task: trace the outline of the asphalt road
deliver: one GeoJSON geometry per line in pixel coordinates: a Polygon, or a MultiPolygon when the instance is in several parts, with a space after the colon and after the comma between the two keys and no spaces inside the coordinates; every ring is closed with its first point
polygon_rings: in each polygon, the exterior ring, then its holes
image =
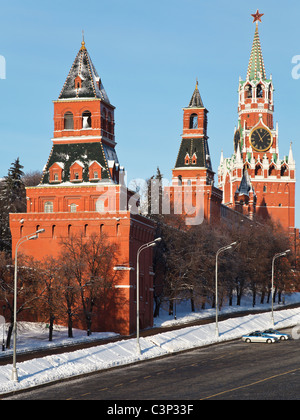
{"type": "Polygon", "coordinates": [[[114,401],[173,401],[228,400],[297,400],[300,396],[300,339],[272,344],[248,344],[238,341],[216,345],[134,365],[97,373],[86,377],[50,386],[13,396],[6,399],[33,400],[93,400],[114,401]]]}

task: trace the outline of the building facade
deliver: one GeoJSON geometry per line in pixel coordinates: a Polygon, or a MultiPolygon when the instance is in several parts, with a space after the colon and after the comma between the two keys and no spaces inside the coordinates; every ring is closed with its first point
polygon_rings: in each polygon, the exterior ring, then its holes
{"type": "MultiPolygon", "coordinates": [[[[110,102],[101,80],[96,71],[84,42],[74,61],[58,99],[54,101],[54,133],[50,155],[44,169],[41,182],[38,186],[26,188],[27,202],[27,214],[10,214],[13,253],[19,239],[40,229],[46,229],[37,241],[30,241],[23,243],[21,251],[41,260],[48,255],[57,257],[61,248],[61,240],[79,234],[89,237],[92,233],[103,234],[120,248],[118,263],[115,268],[123,273],[120,283],[115,286],[119,295],[118,302],[122,301],[122,305],[110,305],[110,312],[96,318],[95,327],[98,331],[113,331],[123,334],[130,334],[136,330],[136,258],[138,247],[154,239],[154,224],[148,219],[129,210],[129,202],[132,207],[137,204],[133,193],[128,190],[124,184],[124,169],[120,164],[116,153],[114,107],[110,102]]],[[[141,254],[140,267],[140,326],[145,328],[153,325],[153,281],[151,248],[141,254]]]]}

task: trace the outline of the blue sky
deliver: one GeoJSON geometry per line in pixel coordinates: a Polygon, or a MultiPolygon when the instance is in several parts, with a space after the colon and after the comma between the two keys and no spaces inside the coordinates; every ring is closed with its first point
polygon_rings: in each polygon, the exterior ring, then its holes
{"type": "MultiPolygon", "coordinates": [[[[42,169],[49,156],[53,131],[53,100],[57,99],[81,43],[81,30],[85,31],[86,45],[112,104],[117,107],[115,112],[117,149],[120,162],[128,170],[128,179],[149,178],[159,166],[165,178],[171,179],[171,172],[178,152],[182,130],[182,108],[188,105],[198,77],[200,91],[204,104],[209,111],[208,133],[213,168],[216,173],[222,149],[227,158],[233,153],[233,130],[237,122],[237,92],[239,77],[245,78],[255,29],[251,16],[258,8],[264,15],[259,30],[267,75],[272,74],[275,88],[275,119],[279,124],[279,148],[281,157],[288,154],[291,140],[296,163],[300,166],[300,80],[292,78],[292,58],[300,53],[299,31],[300,3],[295,0],[286,2],[265,0],[250,2],[215,0],[206,1],[200,0],[124,0],[56,1],[15,0],[1,5],[0,54],[6,60],[6,79],[0,79],[0,176],[6,175],[11,163],[19,156],[26,171],[42,169]]],[[[297,187],[296,222],[300,226],[300,182],[297,187]]]]}

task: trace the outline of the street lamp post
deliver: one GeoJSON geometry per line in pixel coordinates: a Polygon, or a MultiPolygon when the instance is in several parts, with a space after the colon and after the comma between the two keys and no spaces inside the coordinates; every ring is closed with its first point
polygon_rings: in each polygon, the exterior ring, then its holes
{"type": "Polygon", "coordinates": [[[2,345],[2,351],[5,351],[5,313],[6,305],[3,305],[2,310],[3,308],[3,330],[2,345]]]}
{"type": "Polygon", "coordinates": [[[237,244],[237,242],[233,242],[232,244],[223,247],[218,250],[216,256],[216,260],[215,279],[215,296],[216,316],[216,338],[220,337],[219,336],[218,316],[218,258],[220,254],[221,253],[232,248],[233,246],[237,244]]]}
{"type": "Polygon", "coordinates": [[[18,248],[25,242],[29,240],[33,240],[38,239],[38,234],[45,232],[45,230],[43,229],[39,229],[34,233],[30,235],[28,235],[20,239],[19,240],[16,245],[15,254],[15,259],[14,282],[14,316],[13,335],[13,339],[14,343],[13,348],[13,364],[12,377],[12,381],[17,382],[18,382],[18,377],[16,365],[16,348],[17,326],[17,319],[16,321],[17,315],[17,262],[18,248]]]}
{"type": "Polygon", "coordinates": [[[286,256],[290,251],[291,250],[286,250],[286,251],[281,253],[275,254],[275,255],[272,260],[272,287],[271,285],[272,291],[271,289],[272,293],[272,314],[271,316],[273,329],[275,325],[274,318],[274,274],[275,260],[280,257],[286,256]]]}
{"type": "Polygon", "coordinates": [[[163,239],[160,238],[155,239],[155,240],[150,242],[143,245],[138,249],[137,256],[137,264],[136,273],[137,271],[136,278],[136,290],[137,310],[137,317],[136,321],[137,325],[137,351],[140,356],[141,354],[141,350],[139,336],[140,335],[139,328],[140,330],[139,323],[140,307],[139,302],[140,304],[140,300],[139,273],[139,261],[140,253],[144,250],[150,247],[156,246],[158,242],[159,242],[163,239]]]}

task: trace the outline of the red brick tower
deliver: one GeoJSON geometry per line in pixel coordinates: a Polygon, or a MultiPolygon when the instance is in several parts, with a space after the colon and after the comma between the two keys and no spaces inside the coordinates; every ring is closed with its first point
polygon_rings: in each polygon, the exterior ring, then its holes
{"type": "Polygon", "coordinates": [[[279,155],[279,149],[278,126],[274,127],[273,119],[274,109],[274,90],[272,76],[268,79],[266,75],[258,30],[258,23],[263,15],[258,12],[253,16],[256,23],[255,33],[246,80],[239,82],[239,96],[238,105],[239,121],[234,136],[234,153],[231,158],[225,159],[222,154],[218,175],[219,179],[219,186],[223,191],[223,204],[241,212],[251,217],[255,213],[265,218],[270,217],[281,222],[282,226],[288,229],[294,228],[295,222],[295,164],[291,144],[289,154],[283,157],[279,155]]]}
{"type": "MultiPolygon", "coordinates": [[[[116,285],[123,303],[122,307],[112,307],[111,312],[99,317],[101,321],[97,326],[98,330],[116,331],[125,334],[134,333],[136,326],[136,274],[135,270],[137,250],[143,244],[153,240],[154,230],[153,222],[138,214],[128,211],[129,203],[134,208],[136,201],[134,196],[122,182],[124,169],[119,163],[115,148],[114,119],[114,108],[111,104],[83,41],[82,45],[74,61],[58,99],[54,103],[54,133],[52,150],[44,169],[41,183],[36,187],[27,187],[27,214],[10,214],[13,253],[17,242],[21,237],[33,233],[39,228],[44,228],[45,232],[38,240],[25,242],[22,246],[22,252],[30,254],[39,260],[48,255],[58,256],[61,238],[66,238],[79,232],[88,237],[93,233],[107,235],[108,239],[119,245],[120,252],[117,270],[121,267],[124,274],[121,283],[116,285]]],[[[141,286],[140,325],[144,328],[153,325],[153,304],[152,257],[150,250],[141,255],[140,282],[141,286]]]]}
{"type": "Polygon", "coordinates": [[[172,172],[172,185],[169,189],[170,199],[174,206],[174,210],[175,214],[184,214],[186,217],[186,223],[190,225],[201,223],[205,219],[211,221],[220,220],[220,207],[222,199],[222,192],[218,188],[214,187],[214,173],[212,167],[208,144],[207,127],[207,118],[208,110],[204,107],[197,83],[188,107],[183,109],[183,131],[181,143],[175,166],[172,172]]]}

